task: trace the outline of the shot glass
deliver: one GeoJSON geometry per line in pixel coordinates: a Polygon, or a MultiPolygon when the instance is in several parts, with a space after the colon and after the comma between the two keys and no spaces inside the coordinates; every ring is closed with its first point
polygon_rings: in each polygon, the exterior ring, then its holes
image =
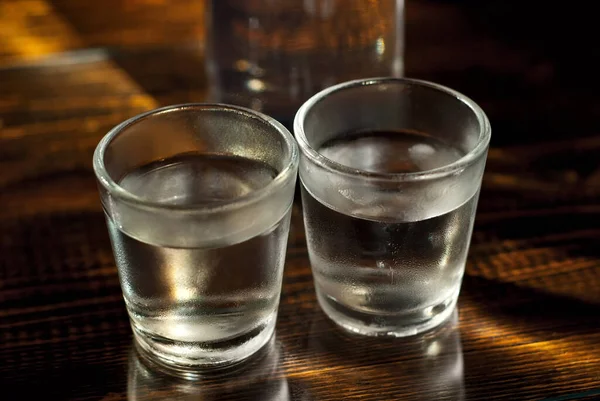
{"type": "Polygon", "coordinates": [[[491,132],[487,116],[474,102],[458,92],[436,84],[417,80],[394,78],[375,78],[346,82],[321,91],[302,105],[295,117],[294,129],[300,150],[300,171],[303,211],[308,249],[318,301],[322,309],[334,322],[351,331],[366,335],[408,336],[430,329],[444,322],[452,313],[460,291],[491,132]]]}
{"type": "Polygon", "coordinates": [[[186,104],[158,109],[132,118],[112,129],[100,142],[94,154],[94,166],[125,302],[138,348],[144,356],[175,373],[182,373],[228,366],[245,359],[266,344],[274,330],[280,296],[282,276],[298,163],[298,150],[292,135],[276,121],[264,115],[244,108],[217,104],[186,104]]]}

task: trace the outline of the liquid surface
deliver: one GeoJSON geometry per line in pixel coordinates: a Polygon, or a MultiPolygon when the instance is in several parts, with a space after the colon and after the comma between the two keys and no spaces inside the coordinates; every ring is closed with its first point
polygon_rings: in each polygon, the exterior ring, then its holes
{"type": "Polygon", "coordinates": [[[235,156],[213,154],[205,155],[192,154],[180,155],[143,166],[130,172],[119,181],[119,185],[125,189],[147,200],[169,204],[188,205],[207,204],[235,199],[266,186],[276,177],[277,171],[265,164],[260,162],[235,156]]]}
{"type": "MultiPolygon", "coordinates": [[[[233,244],[225,241],[221,247],[176,248],[163,246],[157,241],[141,241],[126,234],[109,218],[108,223],[125,299],[138,340],[153,353],[163,354],[164,358],[184,364],[223,362],[252,352],[263,344],[271,336],[277,310],[289,222],[289,213],[282,217],[278,217],[266,232],[258,232],[249,240],[233,244]]],[[[144,198],[167,203],[186,204],[201,204],[235,198],[267,185],[276,174],[274,170],[260,163],[239,157],[187,155],[145,166],[131,172],[121,179],[120,185],[144,198]]],[[[144,220],[132,224],[148,225],[144,220]]],[[[153,239],[151,233],[144,238],[153,239]]]]}
{"type": "Polygon", "coordinates": [[[337,139],[324,143],[319,150],[322,155],[340,164],[350,167],[370,172],[385,173],[410,173],[430,170],[448,165],[460,159],[464,155],[459,149],[452,147],[433,137],[415,132],[404,131],[392,132],[381,131],[383,132],[369,132],[352,134],[341,139],[337,139]]]}
{"type": "MultiPolygon", "coordinates": [[[[467,194],[460,206],[446,213],[415,221],[396,220],[388,213],[395,208],[383,208],[381,218],[367,219],[356,217],[353,210],[335,210],[327,206],[331,201],[327,199],[317,199],[304,184],[302,192],[308,246],[318,298],[325,312],[346,328],[366,334],[409,335],[436,324],[450,315],[459,290],[470,240],[477,195],[467,194]]],[[[461,152],[427,136],[404,133],[367,133],[324,144],[320,152],[336,162],[355,168],[386,173],[411,172],[440,167],[461,158],[461,152]]],[[[399,193],[398,201],[407,202],[399,193]]],[[[409,202],[420,202],[417,197],[409,202]]],[[[331,196],[340,196],[333,191],[331,196]]]]}

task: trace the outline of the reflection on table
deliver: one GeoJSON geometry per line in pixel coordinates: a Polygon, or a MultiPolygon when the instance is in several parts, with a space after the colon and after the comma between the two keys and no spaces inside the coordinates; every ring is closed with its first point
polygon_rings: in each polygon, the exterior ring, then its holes
{"type": "Polygon", "coordinates": [[[156,400],[173,399],[185,401],[202,400],[254,399],[268,401],[272,400],[285,401],[290,399],[290,395],[287,380],[282,369],[282,346],[274,336],[265,347],[244,363],[232,368],[213,373],[208,373],[193,380],[187,380],[171,376],[161,370],[150,362],[140,356],[136,348],[132,346],[129,359],[127,392],[128,400],[156,400]]]}

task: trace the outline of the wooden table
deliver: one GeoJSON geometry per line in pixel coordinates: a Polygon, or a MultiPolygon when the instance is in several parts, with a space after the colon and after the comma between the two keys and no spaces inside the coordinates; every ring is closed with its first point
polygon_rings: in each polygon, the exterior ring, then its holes
{"type": "Polygon", "coordinates": [[[496,400],[600,400],[600,101],[591,79],[598,74],[571,43],[581,43],[586,24],[596,23],[582,11],[571,26],[564,26],[575,13],[546,3],[542,15],[536,2],[499,1],[407,1],[407,76],[439,81],[472,97],[487,111],[493,125],[493,137],[457,319],[434,334],[403,340],[360,339],[343,333],[327,320],[316,304],[298,204],[295,209],[276,337],[269,347],[240,371],[190,384],[168,378],[140,363],[132,347],[132,338],[90,163],[94,147],[107,130],[124,119],[156,106],[205,99],[206,86],[203,69],[202,1],[130,0],[117,1],[33,0],[1,0],[0,5],[0,392],[2,400],[49,399],[81,400],[232,399],[285,400],[496,400]]]}

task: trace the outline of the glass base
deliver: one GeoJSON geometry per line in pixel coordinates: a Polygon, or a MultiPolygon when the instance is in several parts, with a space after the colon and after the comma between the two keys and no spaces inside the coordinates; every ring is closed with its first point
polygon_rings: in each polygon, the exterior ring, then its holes
{"type": "Polygon", "coordinates": [[[242,337],[210,344],[204,343],[174,341],[169,339],[151,334],[138,327],[132,321],[132,327],[137,348],[142,357],[171,375],[190,379],[194,379],[203,373],[212,372],[233,367],[253,355],[266,345],[273,336],[276,320],[276,313],[267,322],[242,337]]]}
{"type": "Polygon", "coordinates": [[[448,320],[452,315],[455,309],[459,292],[458,290],[445,300],[436,305],[417,311],[395,314],[374,314],[362,312],[343,305],[333,298],[321,292],[317,286],[316,291],[319,304],[324,312],[334,323],[351,332],[362,335],[371,336],[408,337],[436,328],[448,320]]]}

